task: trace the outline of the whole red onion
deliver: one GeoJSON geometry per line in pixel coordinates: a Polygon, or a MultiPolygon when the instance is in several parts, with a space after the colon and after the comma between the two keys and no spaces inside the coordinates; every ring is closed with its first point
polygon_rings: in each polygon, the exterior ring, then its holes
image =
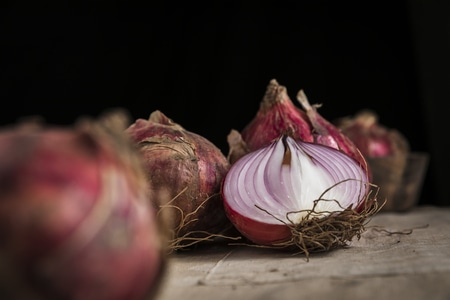
{"type": "Polygon", "coordinates": [[[293,138],[308,142],[313,142],[313,137],[311,131],[311,125],[304,111],[297,107],[288,96],[286,87],[281,85],[273,78],[269,83],[256,115],[244,128],[240,133],[249,150],[252,151],[267,145],[282,134],[289,132],[293,138]]]}
{"type": "Polygon", "coordinates": [[[189,131],[173,121],[157,109],[156,111],[152,112],[148,120],[137,119],[126,131],[137,146],[142,154],[147,177],[151,190],[151,202],[154,206],[168,221],[167,227],[171,229],[170,248],[175,249],[183,248],[211,238],[232,228],[231,224],[225,214],[220,189],[221,182],[229,168],[229,163],[221,151],[212,142],[200,135],[189,131]]]}
{"type": "Polygon", "coordinates": [[[153,208],[148,205],[148,190],[141,164],[140,157],[123,134],[103,125],[107,123],[85,120],[72,127],[64,127],[45,125],[23,125],[3,128],[0,133],[0,184],[2,192],[0,198],[0,289],[2,299],[132,300],[149,299],[157,290],[165,265],[163,241],[153,208]]]}
{"type": "Polygon", "coordinates": [[[318,104],[311,105],[303,90],[300,90],[297,95],[297,98],[305,111],[312,125],[312,132],[315,143],[322,144],[336,149],[348,155],[357,161],[364,169],[367,173],[371,181],[372,178],[372,173],[370,167],[361,151],[355,143],[335,125],[323,117],[316,109],[322,105],[318,104]]]}
{"type": "Polygon", "coordinates": [[[297,99],[302,106],[303,110],[295,105],[288,96],[286,87],[279,85],[275,79],[272,79],[269,84],[256,116],[244,128],[240,133],[235,130],[231,131],[227,138],[229,147],[228,159],[232,164],[243,155],[267,145],[283,134],[288,134],[293,138],[305,142],[311,142],[325,145],[336,149],[350,156],[357,161],[367,172],[370,179],[371,175],[370,168],[355,144],[334,125],[317,112],[317,108],[321,105],[311,105],[302,89],[297,93],[297,99]]]}
{"type": "Polygon", "coordinates": [[[375,111],[368,109],[364,109],[351,116],[347,116],[336,120],[335,123],[358,147],[367,160],[373,174],[373,183],[380,187],[379,195],[380,199],[386,199],[386,205],[383,206],[383,210],[394,210],[401,211],[413,207],[417,202],[423,175],[425,171],[428,158],[426,154],[414,153],[410,152],[410,146],[408,141],[404,135],[396,129],[387,127],[379,123],[378,116],[375,111]]]}
{"type": "Polygon", "coordinates": [[[398,154],[404,154],[409,152],[409,144],[407,140],[398,130],[387,127],[379,123],[378,116],[373,110],[365,109],[360,111],[354,116],[341,118],[336,121],[337,126],[341,129],[343,133],[351,139],[357,146],[365,157],[369,158],[390,156],[398,154]]]}

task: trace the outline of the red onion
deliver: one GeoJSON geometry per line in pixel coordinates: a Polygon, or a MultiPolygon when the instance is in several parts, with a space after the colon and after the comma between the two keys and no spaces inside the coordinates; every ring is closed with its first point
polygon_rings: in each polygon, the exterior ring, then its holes
{"type": "Polygon", "coordinates": [[[313,130],[312,130],[315,143],[321,144],[335,148],[350,156],[360,163],[360,165],[366,170],[371,180],[371,170],[364,157],[354,142],[332,123],[327,120],[317,112],[317,108],[321,106],[320,104],[311,105],[303,90],[300,90],[297,95],[298,100],[304,109],[312,125],[313,130]]]}
{"type": "Polygon", "coordinates": [[[337,244],[341,245],[361,230],[365,216],[355,209],[368,200],[370,188],[366,171],[354,159],[338,150],[327,146],[295,140],[291,136],[283,135],[270,144],[243,156],[232,165],[224,180],[222,187],[226,213],[239,232],[253,243],[265,246],[283,247],[295,245],[307,253],[320,244],[317,240],[307,243],[305,239],[314,238],[314,234],[308,236],[307,227],[311,225],[307,222],[317,223],[328,220],[332,230],[321,226],[315,234],[330,233],[330,245],[321,245],[325,250],[337,244]],[[335,222],[340,217],[344,220],[343,224],[335,222]],[[351,223],[356,218],[357,222],[351,223]],[[338,230],[340,225],[342,231],[338,230]],[[348,233],[353,230],[352,235],[348,233]]]}
{"type": "Polygon", "coordinates": [[[23,299],[130,300],[147,299],[156,292],[165,264],[164,249],[155,213],[148,203],[147,187],[139,156],[123,136],[123,128],[120,134],[98,122],[84,121],[73,127],[41,126],[23,126],[3,128],[0,132],[0,183],[2,192],[0,198],[0,289],[6,299],[23,299]]]}
{"type": "Polygon", "coordinates": [[[359,149],[366,158],[383,157],[395,155],[401,153],[403,154],[409,152],[409,144],[406,138],[397,130],[388,128],[380,124],[378,120],[378,116],[373,110],[366,109],[359,112],[353,117],[347,117],[339,119],[336,123],[345,135],[348,136],[359,149]]]}
{"type": "Polygon", "coordinates": [[[302,106],[303,110],[295,106],[287,94],[286,88],[278,84],[276,80],[272,79],[269,84],[256,116],[252,120],[240,133],[241,139],[233,129],[228,136],[229,151],[228,156],[230,163],[234,163],[243,153],[253,151],[268,144],[281,135],[287,133],[295,139],[301,141],[318,143],[335,148],[350,156],[359,162],[364,169],[368,172],[369,178],[371,178],[371,171],[365,159],[353,142],[346,136],[333,124],[320,115],[317,111],[318,104],[311,105],[302,89],[296,96],[302,106]]]}
{"type": "Polygon", "coordinates": [[[311,126],[304,111],[294,105],[287,93],[286,87],[279,85],[275,79],[272,79],[267,87],[266,92],[260,104],[259,110],[256,115],[244,129],[240,133],[249,150],[252,151],[267,145],[282,134],[287,132],[291,132],[292,137],[303,141],[312,142],[313,138],[311,132],[311,126]]]}
{"type": "Polygon", "coordinates": [[[126,130],[128,134],[140,150],[144,158],[144,162],[147,178],[150,184],[152,196],[150,200],[156,209],[160,212],[169,212],[168,225],[171,229],[170,248],[175,249],[183,248],[204,240],[208,240],[232,227],[224,211],[220,189],[221,183],[229,168],[229,163],[220,150],[211,142],[198,134],[188,131],[157,110],[152,112],[148,120],[139,119],[126,130]]]}
{"type": "Polygon", "coordinates": [[[409,143],[405,136],[395,129],[387,127],[379,123],[377,114],[373,111],[369,109],[360,110],[355,116],[349,116],[341,118],[335,121],[336,126],[355,143],[365,157],[372,171],[373,177],[372,182],[380,187],[379,197],[387,200],[383,208],[384,211],[393,210],[401,211],[411,207],[417,202],[420,184],[425,165],[427,160],[426,156],[411,153],[409,143]]]}

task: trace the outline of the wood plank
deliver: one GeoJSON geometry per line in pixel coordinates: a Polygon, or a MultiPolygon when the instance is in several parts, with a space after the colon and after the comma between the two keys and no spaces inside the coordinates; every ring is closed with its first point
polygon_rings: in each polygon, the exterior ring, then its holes
{"type": "Polygon", "coordinates": [[[377,214],[368,224],[360,239],[354,239],[347,248],[339,249],[325,253],[312,254],[308,262],[302,254],[295,255],[275,250],[250,247],[246,246],[210,245],[193,250],[177,253],[170,257],[168,271],[158,300],[187,299],[230,299],[237,297],[248,299],[299,299],[304,297],[310,299],[369,299],[389,297],[408,297],[408,299],[450,299],[450,208],[419,207],[406,213],[386,212],[377,214]]]}

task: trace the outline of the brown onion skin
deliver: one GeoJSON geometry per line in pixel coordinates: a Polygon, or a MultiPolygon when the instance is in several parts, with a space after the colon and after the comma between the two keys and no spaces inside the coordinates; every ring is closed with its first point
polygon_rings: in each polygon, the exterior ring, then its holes
{"type": "Polygon", "coordinates": [[[291,136],[295,139],[310,142],[314,141],[311,131],[311,125],[304,111],[294,105],[287,93],[286,87],[281,85],[273,78],[269,83],[256,115],[244,128],[240,133],[250,151],[255,150],[267,145],[282,134],[287,132],[291,132],[291,136]]]}
{"type": "Polygon", "coordinates": [[[0,247],[2,252],[0,278],[0,285],[7,299],[132,300],[151,299],[157,292],[165,267],[164,246],[153,209],[147,203],[147,187],[140,171],[138,155],[124,142],[123,146],[132,152],[118,153],[119,146],[105,135],[98,136],[95,129],[86,123],[78,128],[67,128],[46,126],[38,127],[13,127],[0,131],[0,183],[2,191],[0,198],[0,247]]]}
{"type": "Polygon", "coordinates": [[[220,190],[221,181],[229,170],[230,164],[220,149],[207,139],[200,135],[185,129],[178,124],[174,122],[160,111],[153,111],[148,120],[137,119],[126,131],[141,152],[152,196],[150,200],[156,209],[163,211],[165,205],[170,205],[183,211],[183,215],[176,209],[170,214],[168,227],[173,229],[172,237],[176,239],[187,235],[191,237],[204,236],[205,232],[209,234],[217,234],[225,231],[232,227],[224,211],[222,197],[220,190]],[[202,231],[200,235],[195,233],[202,231]],[[179,227],[183,222],[184,226],[179,227]]]}

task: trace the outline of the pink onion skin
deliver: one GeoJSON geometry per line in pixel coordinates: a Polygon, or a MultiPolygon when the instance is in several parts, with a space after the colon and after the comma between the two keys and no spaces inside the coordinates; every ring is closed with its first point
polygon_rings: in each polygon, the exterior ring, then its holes
{"type": "Polygon", "coordinates": [[[291,132],[292,137],[303,141],[312,142],[313,138],[311,131],[311,125],[304,111],[294,105],[287,93],[286,87],[281,85],[273,78],[267,86],[266,92],[260,104],[260,107],[256,115],[244,128],[240,133],[250,151],[258,149],[268,144],[281,135],[287,132],[291,132]]]}
{"type": "Polygon", "coordinates": [[[153,111],[148,120],[138,119],[126,130],[132,141],[136,144],[144,159],[144,164],[152,195],[151,202],[157,210],[169,203],[182,210],[186,219],[182,228],[177,228],[183,221],[180,212],[172,214],[168,227],[177,229],[174,238],[182,237],[186,234],[192,234],[196,231],[205,231],[211,234],[216,234],[232,227],[223,209],[223,201],[220,192],[220,185],[230,166],[229,162],[220,149],[207,139],[200,135],[185,129],[178,124],[174,122],[160,111],[153,111]]]}
{"type": "Polygon", "coordinates": [[[297,96],[297,98],[305,110],[308,117],[312,125],[313,130],[314,142],[320,144],[328,146],[339,150],[353,158],[365,169],[369,176],[370,181],[372,178],[371,169],[362,153],[352,140],[346,135],[335,125],[323,117],[316,109],[321,105],[310,105],[310,104],[303,90],[300,90],[297,96]]]}
{"type": "Polygon", "coordinates": [[[164,251],[155,213],[147,203],[147,187],[140,171],[137,152],[117,153],[118,145],[109,141],[106,135],[99,136],[88,126],[73,128],[49,127],[35,128],[15,128],[2,130],[0,134],[0,182],[2,189],[0,208],[0,243],[7,268],[0,271],[0,285],[7,287],[8,296],[14,299],[24,299],[133,300],[147,299],[156,293],[165,265],[164,251]]]}
{"type": "Polygon", "coordinates": [[[373,111],[368,109],[360,110],[355,116],[341,118],[335,122],[338,124],[336,125],[344,134],[350,138],[353,142],[361,151],[366,158],[371,158],[391,156],[399,154],[405,154],[410,151],[409,144],[406,138],[397,130],[385,126],[379,123],[377,114],[373,111]]]}

